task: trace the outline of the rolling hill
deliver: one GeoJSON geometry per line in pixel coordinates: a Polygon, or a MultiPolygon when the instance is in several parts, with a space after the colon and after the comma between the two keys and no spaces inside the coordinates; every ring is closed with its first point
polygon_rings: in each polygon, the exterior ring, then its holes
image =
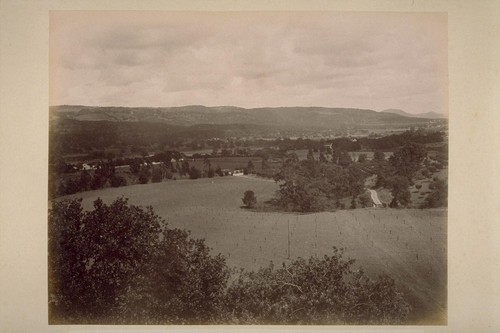
{"type": "Polygon", "coordinates": [[[177,107],[154,108],[138,107],[102,107],[64,105],[50,107],[51,117],[57,119],[68,119],[84,121],[143,122],[163,123],[175,126],[190,126],[203,124],[210,125],[224,125],[235,124],[269,126],[275,126],[285,128],[311,128],[324,129],[350,127],[409,126],[429,123],[432,119],[411,117],[387,112],[378,112],[366,109],[311,107],[284,107],[272,108],[268,107],[248,109],[230,106],[210,107],[197,105],[177,107]]]}
{"type": "Polygon", "coordinates": [[[395,114],[407,117],[417,118],[436,119],[445,119],[446,117],[445,115],[438,113],[434,112],[430,112],[414,114],[408,113],[400,109],[387,109],[380,112],[395,114]]]}

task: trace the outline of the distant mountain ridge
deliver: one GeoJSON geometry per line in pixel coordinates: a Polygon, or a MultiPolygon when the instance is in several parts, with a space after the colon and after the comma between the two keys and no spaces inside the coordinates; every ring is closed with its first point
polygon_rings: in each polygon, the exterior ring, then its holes
{"type": "Polygon", "coordinates": [[[54,118],[70,119],[84,121],[152,122],[181,126],[190,126],[203,124],[212,125],[221,125],[236,124],[274,126],[296,128],[315,128],[319,129],[349,127],[392,126],[409,126],[429,123],[431,119],[414,117],[396,114],[392,112],[379,112],[367,109],[312,107],[268,107],[248,109],[234,106],[223,106],[209,107],[201,105],[194,105],[175,107],[109,107],[63,105],[50,107],[50,115],[54,118]]]}
{"type": "Polygon", "coordinates": [[[387,109],[380,112],[382,112],[396,114],[407,117],[417,118],[436,119],[444,119],[448,118],[444,115],[439,113],[434,112],[430,112],[414,114],[408,113],[400,109],[387,109]]]}

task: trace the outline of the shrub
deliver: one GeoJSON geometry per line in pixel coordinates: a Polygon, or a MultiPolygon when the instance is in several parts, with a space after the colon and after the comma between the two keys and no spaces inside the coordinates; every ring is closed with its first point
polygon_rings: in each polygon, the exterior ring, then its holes
{"type": "Polygon", "coordinates": [[[417,184],[415,185],[416,189],[421,189],[422,188],[422,184],[417,184]]]}
{"type": "Polygon", "coordinates": [[[396,287],[394,280],[384,275],[375,280],[370,279],[362,270],[353,270],[354,260],[344,260],[343,251],[335,248],[333,255],[320,258],[311,257],[307,260],[299,258],[277,270],[271,265],[256,272],[243,272],[229,288],[226,296],[227,312],[231,311],[234,322],[238,324],[313,324],[317,325],[328,324],[396,324],[404,322],[410,311],[410,307],[396,287]]]}
{"type": "Polygon", "coordinates": [[[250,208],[254,207],[257,201],[257,200],[253,191],[251,190],[247,190],[246,192],[245,190],[244,196],[242,199],[242,200],[244,204],[247,208],[250,208]]]}

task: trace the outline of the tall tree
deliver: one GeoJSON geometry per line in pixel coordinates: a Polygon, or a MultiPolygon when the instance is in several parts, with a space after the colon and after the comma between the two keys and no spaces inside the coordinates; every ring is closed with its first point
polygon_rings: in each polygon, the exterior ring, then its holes
{"type": "Polygon", "coordinates": [[[411,194],[409,190],[410,185],[407,177],[401,176],[396,176],[389,180],[389,182],[391,187],[391,191],[393,198],[389,206],[394,208],[400,206],[407,207],[411,202],[411,194]]]}
{"type": "Polygon", "coordinates": [[[191,239],[187,231],[166,228],[165,223],[150,209],[129,205],[126,199],[119,198],[108,206],[99,199],[94,202],[94,210],[84,213],[80,199],[54,202],[49,214],[49,321],[53,324],[181,324],[185,323],[196,324],[215,322],[221,314],[224,294],[229,272],[223,257],[210,255],[208,247],[200,240],[191,239]]]}
{"type": "Polygon", "coordinates": [[[427,154],[425,149],[422,145],[414,143],[409,143],[393,154],[389,160],[394,167],[397,175],[407,177],[410,182],[416,172],[420,167],[420,165],[426,156],[427,154]]]}

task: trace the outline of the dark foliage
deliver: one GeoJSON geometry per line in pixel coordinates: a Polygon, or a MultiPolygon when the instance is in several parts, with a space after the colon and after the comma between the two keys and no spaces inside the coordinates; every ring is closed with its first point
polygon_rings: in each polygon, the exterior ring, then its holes
{"type": "Polygon", "coordinates": [[[113,187],[117,187],[126,186],[127,184],[127,183],[126,179],[122,176],[117,175],[113,175],[110,180],[110,185],[113,187]]]}
{"type": "Polygon", "coordinates": [[[299,161],[296,155],[292,153],[287,156],[281,169],[274,177],[275,181],[279,183],[280,188],[277,194],[277,198],[276,202],[287,210],[305,212],[321,211],[331,206],[334,201],[348,196],[356,196],[360,194],[363,188],[363,184],[365,175],[357,169],[354,165],[348,164],[344,167],[338,165],[311,160],[299,161]]]}
{"type": "Polygon", "coordinates": [[[201,178],[202,175],[201,170],[200,170],[194,166],[192,166],[189,170],[189,178],[192,179],[196,179],[201,178]]]}
{"type": "Polygon", "coordinates": [[[148,166],[143,166],[145,165],[141,166],[140,170],[138,174],[138,180],[140,184],[147,184],[149,181],[151,177],[151,172],[148,166]]]}
{"type": "Polygon", "coordinates": [[[308,261],[300,258],[279,269],[275,269],[273,265],[255,272],[242,272],[237,279],[228,289],[226,303],[233,316],[233,322],[240,324],[395,324],[402,323],[410,312],[410,308],[396,288],[393,280],[386,276],[382,276],[375,280],[368,278],[364,273],[353,269],[354,260],[343,260],[343,251],[334,248],[334,255],[321,258],[311,257],[308,261]]]}
{"type": "Polygon", "coordinates": [[[83,212],[80,200],[66,200],[54,203],[49,213],[49,302],[50,320],[51,324],[64,323],[93,324],[100,323],[126,324],[205,323],[215,321],[220,312],[220,307],[229,272],[221,256],[210,257],[208,249],[201,240],[192,240],[187,232],[177,229],[168,229],[152,209],[128,205],[127,199],[118,199],[108,206],[99,199],[94,202],[94,211],[83,212]]]}
{"type": "Polygon", "coordinates": [[[246,207],[250,208],[254,207],[257,202],[257,200],[255,196],[255,193],[251,190],[247,190],[246,192],[245,190],[244,196],[242,199],[243,202],[246,207]]]}
{"type": "Polygon", "coordinates": [[[151,180],[152,183],[157,183],[162,181],[163,179],[164,173],[162,169],[158,168],[154,168],[152,171],[151,180]]]}
{"type": "Polygon", "coordinates": [[[409,190],[410,184],[407,177],[401,176],[395,176],[390,179],[389,182],[391,188],[393,199],[390,204],[390,207],[394,208],[399,206],[406,207],[410,205],[411,201],[411,194],[409,190]]]}
{"type": "Polygon", "coordinates": [[[209,178],[213,178],[215,175],[215,170],[211,167],[210,167],[207,172],[207,177],[209,178]]]}
{"type": "Polygon", "coordinates": [[[427,154],[425,148],[419,144],[413,143],[409,143],[402,148],[398,151],[393,154],[389,160],[395,169],[397,175],[407,177],[410,181],[420,167],[420,166],[427,154]]]}
{"type": "Polygon", "coordinates": [[[250,174],[254,174],[255,172],[255,167],[253,162],[251,161],[253,160],[249,160],[247,164],[247,173],[250,174]]]}

